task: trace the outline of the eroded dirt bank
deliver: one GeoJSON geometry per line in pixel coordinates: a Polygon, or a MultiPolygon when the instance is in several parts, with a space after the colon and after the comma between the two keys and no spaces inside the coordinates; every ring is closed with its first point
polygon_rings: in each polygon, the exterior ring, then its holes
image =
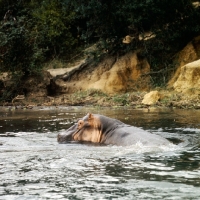
{"type": "MultiPolygon", "coordinates": [[[[176,56],[174,60],[174,70],[171,74],[171,78],[166,85],[166,88],[156,88],[152,85],[151,78],[151,67],[146,58],[142,57],[138,51],[128,53],[120,57],[107,57],[98,63],[91,62],[85,58],[78,61],[74,64],[67,68],[62,68],[52,69],[51,66],[47,69],[38,77],[30,77],[24,81],[21,89],[10,102],[1,102],[0,106],[11,106],[14,108],[31,108],[39,106],[57,106],[61,105],[68,106],[80,105],[107,106],[130,106],[135,108],[146,107],[171,107],[187,109],[200,109],[200,36],[192,41],[180,52],[176,56]]],[[[12,81],[2,76],[1,81],[6,91],[12,81]]]]}

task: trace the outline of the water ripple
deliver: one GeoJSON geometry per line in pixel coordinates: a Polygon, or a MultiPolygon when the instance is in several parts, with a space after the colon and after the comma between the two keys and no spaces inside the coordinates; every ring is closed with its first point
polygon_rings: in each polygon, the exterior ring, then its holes
{"type": "MultiPolygon", "coordinates": [[[[56,113],[51,110],[52,114],[48,116],[43,113],[44,118],[31,118],[31,124],[19,126],[22,121],[17,118],[13,119],[7,115],[8,119],[2,123],[1,129],[0,146],[0,200],[6,200],[65,199],[154,199],[199,199],[200,193],[200,140],[199,129],[192,127],[173,127],[179,121],[171,119],[178,116],[171,113],[165,114],[160,113],[159,120],[152,117],[159,115],[154,113],[150,113],[152,118],[148,118],[148,120],[140,120],[149,114],[141,111],[136,115],[139,119],[134,118],[134,123],[138,124],[142,127],[149,125],[146,129],[152,132],[177,141],[179,140],[184,141],[177,145],[173,144],[166,146],[156,146],[146,147],[139,143],[128,147],[106,146],[73,143],[65,144],[58,144],[56,141],[57,134],[63,131],[80,116],[76,113],[81,110],[67,110],[66,115],[64,111],[56,113]],[[166,126],[165,122],[167,115],[173,123],[172,127],[166,126]],[[65,122],[64,116],[68,117],[65,122]],[[70,122],[70,118],[74,116],[70,122]]],[[[121,114],[120,117],[123,117],[124,111],[113,111],[112,116],[121,114]]],[[[129,110],[125,114],[130,120],[133,111],[129,110]]],[[[30,122],[27,115],[25,122],[30,122]]],[[[83,111],[79,113],[82,115],[83,111]]]]}

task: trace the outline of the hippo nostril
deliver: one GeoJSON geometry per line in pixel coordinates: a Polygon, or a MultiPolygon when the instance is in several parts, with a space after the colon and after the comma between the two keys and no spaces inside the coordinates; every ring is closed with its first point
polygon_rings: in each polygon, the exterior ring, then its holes
{"type": "Polygon", "coordinates": [[[59,133],[57,136],[57,142],[60,143],[67,143],[67,142],[72,140],[72,133],[67,133],[69,134],[63,133],[59,133]]]}

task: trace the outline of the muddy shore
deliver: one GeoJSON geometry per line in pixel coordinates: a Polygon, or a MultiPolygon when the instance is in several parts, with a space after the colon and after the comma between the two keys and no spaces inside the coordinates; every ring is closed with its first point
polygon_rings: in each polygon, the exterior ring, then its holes
{"type": "Polygon", "coordinates": [[[57,96],[52,97],[48,96],[40,97],[25,97],[24,99],[16,100],[12,102],[0,102],[0,107],[8,107],[11,109],[34,109],[38,107],[61,106],[85,106],[112,107],[116,107],[125,106],[135,108],[167,108],[192,109],[200,109],[200,94],[187,94],[177,93],[173,91],[165,90],[160,90],[159,92],[161,96],[159,100],[155,103],[150,105],[142,103],[144,96],[147,92],[135,92],[119,94],[115,94],[109,95],[97,90],[91,90],[89,91],[79,92],[72,94],[65,94],[57,96]]]}

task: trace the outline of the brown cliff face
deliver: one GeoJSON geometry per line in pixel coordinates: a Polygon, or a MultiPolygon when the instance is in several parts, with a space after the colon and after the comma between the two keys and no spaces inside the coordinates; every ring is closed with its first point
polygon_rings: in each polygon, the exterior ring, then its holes
{"type": "Polygon", "coordinates": [[[101,90],[106,93],[115,93],[133,91],[149,90],[150,86],[150,78],[147,74],[150,72],[150,67],[146,59],[140,59],[136,52],[131,52],[121,57],[115,58],[117,57],[106,58],[96,66],[89,64],[83,68],[77,67],[76,72],[74,73],[66,79],[60,78],[56,78],[55,82],[55,86],[57,89],[58,93],[72,93],[78,91],[82,91],[92,89],[96,89],[101,90]]]}
{"type": "Polygon", "coordinates": [[[176,81],[174,82],[173,87],[176,90],[174,91],[180,92],[187,93],[191,91],[192,89],[193,93],[197,93],[197,91],[200,95],[200,60],[197,60],[181,67],[179,75],[176,81]]]}
{"type": "Polygon", "coordinates": [[[174,83],[176,82],[179,77],[181,73],[181,67],[187,64],[197,60],[200,59],[200,36],[199,36],[195,38],[190,42],[189,42],[183,50],[178,53],[175,59],[176,70],[174,74],[172,74],[172,78],[169,80],[168,84],[168,88],[173,88],[174,83]]]}
{"type": "Polygon", "coordinates": [[[179,52],[175,61],[175,62],[177,66],[177,70],[168,83],[168,88],[172,88],[173,89],[177,92],[179,92],[193,95],[194,94],[200,94],[200,43],[200,36],[199,36],[195,38],[180,52],[179,52]]]}
{"type": "MultiPolygon", "coordinates": [[[[75,92],[86,91],[92,89],[100,90],[105,93],[110,94],[115,94],[119,93],[149,91],[153,89],[151,85],[149,71],[150,73],[150,66],[146,59],[139,56],[137,52],[130,52],[120,57],[109,57],[105,58],[97,64],[83,60],[70,68],[53,69],[49,69],[48,71],[52,77],[50,82],[46,84],[46,94],[51,96],[63,94],[71,94],[75,92]]],[[[173,89],[178,92],[182,92],[191,88],[199,88],[199,63],[197,61],[200,57],[200,36],[189,43],[182,51],[178,53],[175,62],[177,68],[176,72],[168,83],[168,87],[173,89]],[[189,62],[192,65],[188,65],[189,62]],[[192,63],[194,60],[196,62],[192,63]]],[[[39,90],[40,86],[33,90],[37,93],[36,89],[39,90]]],[[[29,88],[31,94],[31,83],[29,88]]],[[[37,86],[34,83],[33,86],[37,86]]]]}

